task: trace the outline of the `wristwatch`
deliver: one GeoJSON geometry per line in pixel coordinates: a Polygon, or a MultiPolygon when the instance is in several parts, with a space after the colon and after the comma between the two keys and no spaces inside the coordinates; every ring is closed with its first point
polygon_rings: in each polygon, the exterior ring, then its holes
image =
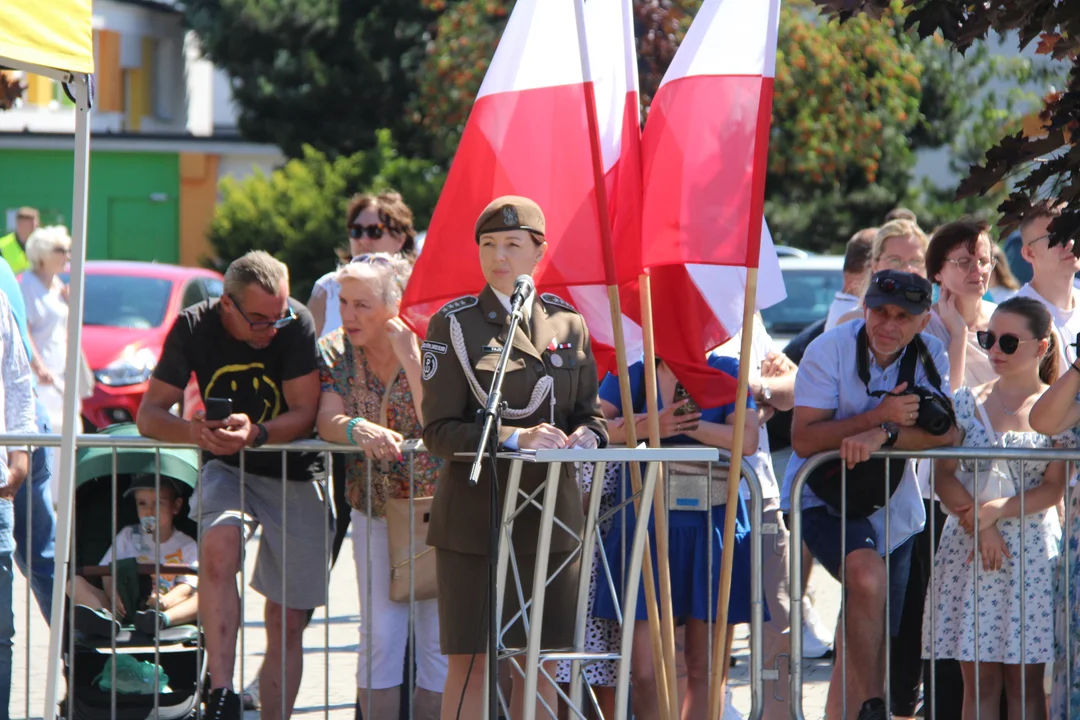
{"type": "Polygon", "coordinates": [[[770,387],[763,384],[760,391],[761,400],[765,403],[769,403],[771,400],[773,395],[770,387]]]}
{"type": "Polygon", "coordinates": [[[268,437],[268,431],[264,424],[256,423],[256,427],[258,428],[258,433],[252,445],[253,448],[258,448],[266,444],[268,437]]]}
{"type": "Polygon", "coordinates": [[[899,428],[895,423],[889,422],[885,422],[880,425],[880,428],[885,432],[886,438],[883,447],[890,448],[894,446],[898,439],[899,432],[899,428]]]}

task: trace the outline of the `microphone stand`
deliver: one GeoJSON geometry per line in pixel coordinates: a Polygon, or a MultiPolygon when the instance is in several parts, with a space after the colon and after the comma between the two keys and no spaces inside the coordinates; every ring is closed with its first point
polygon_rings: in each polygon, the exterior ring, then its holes
{"type": "Polygon", "coordinates": [[[500,516],[498,510],[497,464],[498,436],[494,431],[505,408],[501,395],[501,389],[514,335],[523,318],[522,307],[524,298],[518,299],[515,293],[513,309],[509,317],[509,327],[496,368],[485,409],[478,412],[478,420],[483,419],[480,439],[468,479],[468,487],[475,487],[478,483],[485,451],[489,454],[491,465],[489,489],[489,528],[487,605],[489,609],[489,620],[487,649],[488,665],[488,720],[498,720],[498,632],[501,619],[497,614],[497,574],[500,516]]]}

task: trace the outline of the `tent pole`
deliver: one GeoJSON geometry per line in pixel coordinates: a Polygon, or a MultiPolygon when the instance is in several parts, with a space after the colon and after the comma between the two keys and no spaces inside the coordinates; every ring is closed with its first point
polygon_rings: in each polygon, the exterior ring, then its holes
{"type": "Polygon", "coordinates": [[[47,681],[43,718],[57,717],[58,684],[61,673],[62,633],[72,524],[77,428],[82,425],[79,410],[82,315],[84,298],[84,269],[86,250],[90,136],[89,75],[75,74],[72,82],[76,99],[71,262],[69,304],[67,327],[68,338],[63,405],[64,423],[61,432],[60,456],[58,466],[60,495],[58,501],[52,610],[47,681]]]}

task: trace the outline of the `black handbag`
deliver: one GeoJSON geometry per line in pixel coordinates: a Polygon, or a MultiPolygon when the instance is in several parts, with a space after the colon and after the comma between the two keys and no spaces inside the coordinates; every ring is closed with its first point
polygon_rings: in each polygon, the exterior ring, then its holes
{"type": "MultiPolygon", "coordinates": [[[[817,497],[837,512],[846,509],[845,517],[852,519],[866,518],[885,506],[889,497],[897,490],[906,470],[907,460],[898,458],[872,458],[847,470],[846,484],[842,483],[843,460],[838,459],[826,461],[813,470],[806,483],[817,497]],[[886,486],[886,465],[889,469],[886,486]],[[843,507],[843,499],[846,495],[846,508],[843,507]]],[[[906,381],[908,390],[913,389],[917,362],[922,358],[927,379],[941,394],[941,377],[921,338],[917,334],[907,347],[901,360],[898,382],[906,381]]],[[[869,390],[869,352],[865,328],[859,330],[857,342],[857,358],[859,376],[871,396],[880,397],[889,393],[869,390]]]]}

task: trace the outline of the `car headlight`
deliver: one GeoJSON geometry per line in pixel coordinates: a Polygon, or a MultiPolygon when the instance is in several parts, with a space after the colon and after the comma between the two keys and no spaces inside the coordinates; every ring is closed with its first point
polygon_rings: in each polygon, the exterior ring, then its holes
{"type": "Polygon", "coordinates": [[[148,381],[151,376],[157,361],[155,353],[149,347],[133,351],[129,346],[118,359],[106,367],[95,372],[95,377],[99,383],[109,386],[126,386],[138,384],[148,381]]]}

